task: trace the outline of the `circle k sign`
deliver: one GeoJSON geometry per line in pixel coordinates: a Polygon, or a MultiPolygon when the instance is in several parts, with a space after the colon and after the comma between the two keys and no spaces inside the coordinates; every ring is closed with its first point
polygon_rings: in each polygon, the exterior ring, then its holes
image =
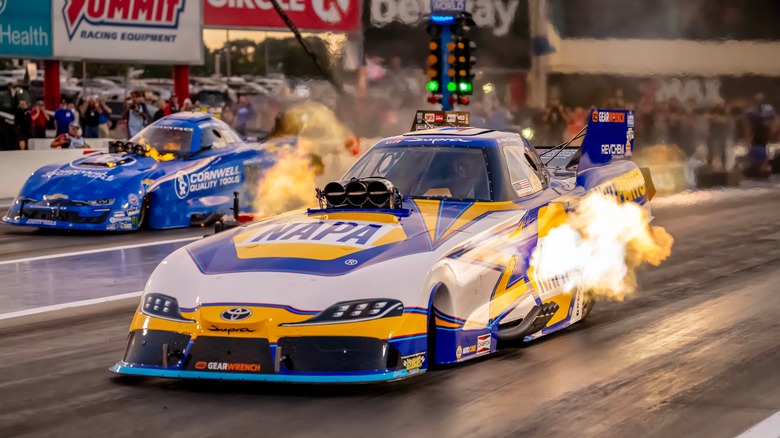
{"type": "MultiPolygon", "coordinates": [[[[311,31],[336,31],[351,32],[360,30],[361,0],[277,0],[280,7],[300,29],[311,31]]],[[[287,30],[286,26],[274,9],[272,2],[268,0],[204,0],[204,26],[226,28],[280,29],[287,30]]]]}

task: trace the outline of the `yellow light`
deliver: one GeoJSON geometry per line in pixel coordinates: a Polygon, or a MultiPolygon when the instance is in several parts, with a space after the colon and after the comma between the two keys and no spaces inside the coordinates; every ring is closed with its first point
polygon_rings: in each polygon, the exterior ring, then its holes
{"type": "Polygon", "coordinates": [[[533,138],[534,134],[534,130],[530,128],[525,128],[521,131],[521,135],[525,138],[530,141],[533,138]]]}
{"type": "Polygon", "coordinates": [[[458,60],[460,63],[464,63],[466,62],[466,58],[463,56],[462,56],[458,58],[458,60]]]}
{"type": "Polygon", "coordinates": [[[454,69],[450,69],[448,72],[448,76],[453,77],[454,77],[456,73],[454,69]]]}
{"type": "Polygon", "coordinates": [[[454,55],[450,55],[449,57],[448,55],[448,63],[452,64],[456,62],[455,61],[456,59],[454,55]]]}
{"type": "Polygon", "coordinates": [[[466,76],[467,74],[466,70],[460,70],[459,73],[460,76],[466,76]]]}
{"type": "Polygon", "coordinates": [[[436,76],[437,76],[437,74],[436,70],[430,69],[428,71],[428,76],[432,78],[436,76]]]}
{"type": "MultiPolygon", "coordinates": [[[[491,93],[494,89],[494,85],[491,83],[485,83],[482,88],[484,93],[487,94],[491,93]]],[[[531,128],[527,128],[525,129],[529,129],[531,128]]]]}
{"type": "Polygon", "coordinates": [[[465,48],[465,44],[461,42],[459,42],[457,46],[459,49],[463,49],[465,48]]]}
{"type": "Polygon", "coordinates": [[[432,50],[436,50],[438,48],[438,44],[436,42],[432,41],[429,44],[429,49],[432,50]]]}

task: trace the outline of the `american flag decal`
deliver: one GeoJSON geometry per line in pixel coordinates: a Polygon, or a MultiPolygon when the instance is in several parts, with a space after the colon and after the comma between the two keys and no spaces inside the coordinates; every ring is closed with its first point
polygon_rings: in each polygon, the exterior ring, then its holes
{"type": "Polygon", "coordinates": [[[527,179],[523,179],[512,183],[512,187],[517,191],[521,191],[525,189],[527,189],[531,187],[530,181],[527,179]]]}

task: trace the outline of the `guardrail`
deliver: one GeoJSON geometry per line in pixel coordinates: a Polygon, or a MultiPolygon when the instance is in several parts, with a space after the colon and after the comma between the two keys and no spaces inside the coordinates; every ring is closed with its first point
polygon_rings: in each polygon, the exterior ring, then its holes
{"type": "MultiPolygon", "coordinates": [[[[32,173],[44,165],[56,163],[66,163],[82,156],[87,153],[97,152],[97,149],[54,149],[48,148],[48,150],[4,151],[0,152],[0,198],[13,198],[17,196],[23,184],[32,173]]],[[[49,140],[49,145],[52,139],[38,139],[41,140],[49,140]]]]}

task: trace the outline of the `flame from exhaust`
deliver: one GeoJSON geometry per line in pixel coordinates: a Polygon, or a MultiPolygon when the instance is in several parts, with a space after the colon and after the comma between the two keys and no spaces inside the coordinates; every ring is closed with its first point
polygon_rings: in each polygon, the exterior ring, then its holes
{"type": "Polygon", "coordinates": [[[261,216],[278,214],[296,208],[316,203],[315,190],[323,178],[337,179],[357,160],[358,141],[347,128],[341,124],[331,110],[324,105],[312,102],[307,102],[289,109],[281,114],[271,135],[274,145],[269,145],[267,149],[278,154],[276,161],[271,167],[264,170],[256,182],[256,195],[253,207],[255,212],[261,216]]]}
{"type": "Polygon", "coordinates": [[[572,290],[578,286],[597,295],[620,301],[636,290],[636,269],[646,263],[656,266],[669,257],[674,239],[664,228],[650,225],[649,212],[634,202],[618,203],[614,197],[592,192],[583,198],[574,212],[569,214],[569,222],[552,229],[532,254],[530,263],[537,279],[564,278],[566,290],[572,290]]]}

